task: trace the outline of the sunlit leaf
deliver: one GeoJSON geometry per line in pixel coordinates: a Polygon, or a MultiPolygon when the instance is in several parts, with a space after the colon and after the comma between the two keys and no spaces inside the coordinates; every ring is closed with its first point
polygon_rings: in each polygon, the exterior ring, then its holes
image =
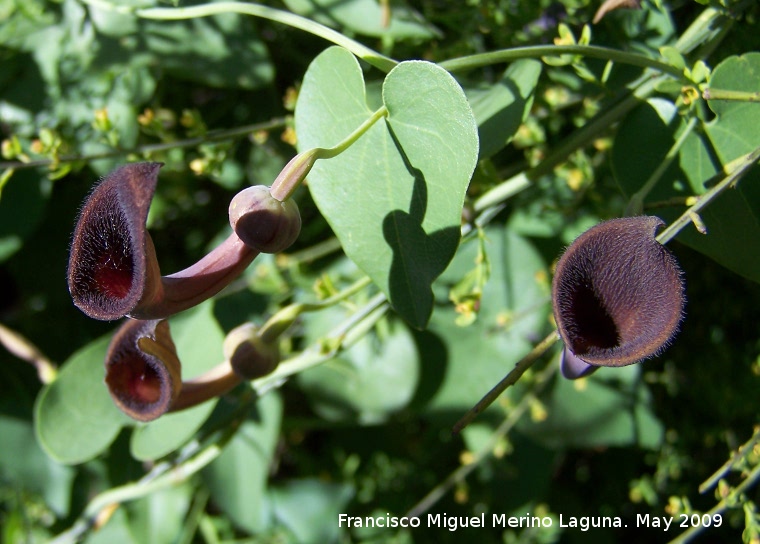
{"type": "MultiPolygon", "coordinates": [[[[378,122],[344,153],[333,159],[318,161],[308,179],[313,198],[339,238],[347,254],[388,296],[395,310],[413,326],[423,328],[430,317],[433,301],[430,285],[452,258],[459,241],[460,218],[465,192],[477,159],[478,141],[474,118],[460,87],[446,71],[430,63],[414,61],[400,64],[389,73],[383,85],[383,100],[389,112],[388,120],[378,122]]],[[[299,150],[334,146],[370,117],[361,70],[355,58],[345,50],[333,46],[314,60],[304,79],[296,111],[299,150]]]]}
{"type": "Polygon", "coordinates": [[[243,423],[237,434],[221,455],[203,471],[203,477],[211,492],[211,496],[216,505],[229,516],[236,525],[252,533],[263,532],[270,528],[274,520],[272,509],[266,491],[270,465],[279,433],[283,407],[282,402],[277,394],[272,393],[265,396],[258,401],[248,420],[243,423]]]}
{"type": "MultiPolygon", "coordinates": [[[[705,126],[710,139],[695,130],[687,137],[675,160],[665,171],[657,184],[645,200],[645,204],[676,202],[680,200],[683,204],[656,208],[651,211],[667,221],[675,220],[686,208],[685,201],[688,196],[703,194],[720,168],[716,163],[716,154],[723,160],[731,160],[760,146],[760,136],[751,131],[760,123],[760,104],[730,103],[714,106],[719,113],[717,120],[705,126]]],[[[701,211],[700,216],[707,228],[707,235],[701,234],[690,224],[679,235],[678,240],[703,253],[729,269],[760,283],[760,172],[756,169],[745,176],[735,189],[726,191],[701,211]]],[[[617,180],[625,194],[629,196],[637,192],[661,164],[686,124],[673,103],[663,99],[651,99],[630,113],[619,127],[612,153],[613,169],[617,180]]],[[[716,69],[719,84],[729,86],[725,69],[716,69]]],[[[735,64],[731,62],[728,66],[735,66],[736,74],[741,74],[746,62],[735,64]]],[[[737,90],[745,90],[749,84],[736,83],[737,90]]],[[[755,57],[760,65],[760,53],[755,57]]],[[[744,76],[737,75],[738,81],[744,76]]]]}
{"type": "Polygon", "coordinates": [[[64,364],[55,381],[43,389],[38,398],[35,409],[35,428],[40,445],[54,459],[65,464],[77,464],[93,458],[109,446],[123,426],[132,421],[115,407],[104,383],[104,361],[106,349],[110,339],[110,335],[93,342],[72,355],[64,364]]]}

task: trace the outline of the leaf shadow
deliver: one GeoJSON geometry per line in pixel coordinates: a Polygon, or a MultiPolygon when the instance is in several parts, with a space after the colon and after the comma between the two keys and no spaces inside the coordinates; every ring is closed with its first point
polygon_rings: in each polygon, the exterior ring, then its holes
{"type": "Polygon", "coordinates": [[[450,248],[457,246],[460,236],[460,228],[448,227],[429,234],[425,231],[423,225],[428,205],[428,184],[424,174],[419,168],[414,167],[390,125],[386,123],[391,138],[407,169],[413,178],[413,188],[408,212],[403,210],[393,210],[386,215],[383,221],[383,235],[393,253],[389,277],[389,297],[391,305],[408,323],[418,329],[424,329],[431,315],[434,301],[432,283],[444,270],[449,262],[451,254],[450,248]]]}

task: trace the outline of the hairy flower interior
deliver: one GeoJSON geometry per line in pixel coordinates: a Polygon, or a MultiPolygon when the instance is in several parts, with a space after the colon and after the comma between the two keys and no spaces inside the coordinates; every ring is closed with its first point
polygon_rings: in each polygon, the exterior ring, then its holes
{"type": "Polygon", "coordinates": [[[145,358],[136,353],[131,353],[111,364],[106,377],[106,381],[112,393],[118,396],[124,404],[138,411],[160,400],[162,393],[163,378],[157,370],[158,369],[145,358]]]}
{"type": "Polygon", "coordinates": [[[618,346],[621,341],[620,333],[614,319],[603,305],[602,301],[594,289],[589,284],[582,284],[572,291],[572,300],[570,304],[568,313],[574,324],[574,338],[573,347],[576,355],[582,355],[593,348],[608,349],[618,346]]]}
{"type": "Polygon", "coordinates": [[[91,239],[89,246],[92,262],[84,269],[90,271],[94,288],[99,292],[107,296],[122,299],[128,295],[132,287],[134,272],[134,259],[128,233],[124,227],[125,221],[119,212],[118,208],[115,207],[106,211],[101,219],[95,222],[93,229],[97,232],[88,232],[91,239]]]}

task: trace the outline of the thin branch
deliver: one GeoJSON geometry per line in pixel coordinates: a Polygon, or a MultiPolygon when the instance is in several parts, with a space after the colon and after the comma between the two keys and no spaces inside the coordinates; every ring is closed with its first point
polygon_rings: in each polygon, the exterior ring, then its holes
{"type": "MultiPolygon", "coordinates": [[[[703,514],[711,517],[722,514],[728,508],[729,504],[735,504],[738,497],[751,488],[760,478],[760,464],[758,464],[741,484],[735,488],[723,499],[711,509],[703,514]]],[[[691,527],[670,542],[669,544],[683,544],[690,541],[707,527],[700,524],[691,527]]]]}
{"type": "Polygon", "coordinates": [[[87,162],[95,160],[126,156],[132,154],[141,155],[160,152],[180,148],[195,147],[204,143],[230,140],[245,136],[255,132],[271,130],[285,126],[289,121],[289,117],[279,117],[265,122],[226,129],[213,130],[202,136],[181,140],[143,145],[127,149],[120,149],[87,155],[63,155],[59,157],[24,161],[10,161],[0,162],[0,169],[18,169],[49,166],[54,164],[82,161],[87,162]]]}
{"type": "Polygon", "coordinates": [[[716,185],[704,194],[698,197],[696,203],[690,207],[675,221],[671,224],[657,236],[657,240],[664,245],[674,238],[684,228],[689,224],[693,222],[693,216],[696,215],[726,189],[735,185],[760,159],[760,147],[724,166],[724,171],[727,175],[720,183],[716,185]]]}
{"type": "Polygon", "coordinates": [[[542,356],[559,340],[559,333],[554,329],[549,335],[538,344],[526,355],[516,363],[514,368],[495,386],[471,409],[455,424],[452,430],[453,434],[458,434],[489,406],[510,386],[516,383],[523,374],[542,356]]]}
{"type": "Polygon", "coordinates": [[[57,366],[49,359],[30,341],[18,333],[0,324],[0,343],[13,355],[33,365],[36,369],[41,383],[46,384],[51,382],[55,379],[57,372],[57,366]]]}
{"type": "Polygon", "coordinates": [[[509,414],[493,433],[482,449],[477,453],[472,461],[457,468],[443,481],[434,488],[407,513],[407,517],[418,517],[426,512],[457,484],[464,481],[467,477],[487,456],[491,455],[499,441],[510,432],[524,414],[532,402],[534,402],[557,368],[557,365],[549,365],[538,374],[532,391],[524,395],[516,406],[511,410],[509,414]]]}
{"type": "Polygon", "coordinates": [[[470,55],[441,62],[440,66],[450,71],[456,71],[469,70],[495,64],[512,62],[519,59],[532,58],[540,58],[546,56],[578,55],[580,56],[605,60],[646,68],[651,68],[661,73],[668,74],[676,78],[683,78],[683,71],[662,61],[636,53],[632,53],[610,48],[588,45],[539,45],[537,46],[526,46],[470,55]]]}
{"type": "Polygon", "coordinates": [[[760,439],[760,426],[757,426],[751,438],[740,448],[732,453],[729,459],[712,475],[699,486],[699,492],[703,494],[716,485],[720,479],[724,477],[738,462],[746,457],[753,449],[760,439]]]}

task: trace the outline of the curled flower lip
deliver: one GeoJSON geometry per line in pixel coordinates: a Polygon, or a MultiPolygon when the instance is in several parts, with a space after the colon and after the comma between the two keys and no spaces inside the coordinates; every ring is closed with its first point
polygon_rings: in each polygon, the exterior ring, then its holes
{"type": "Polygon", "coordinates": [[[572,243],[557,263],[552,289],[554,317],[566,349],[562,359],[562,370],[566,377],[575,378],[587,375],[599,366],[619,367],[635,363],[658,354],[668,345],[676,333],[683,316],[685,295],[681,271],[673,255],[655,239],[656,232],[665,224],[657,217],[638,216],[611,220],[592,227],[572,243]]]}
{"type": "Polygon", "coordinates": [[[102,320],[113,320],[126,316],[142,319],[160,319],[191,307],[216,294],[249,265],[258,253],[244,243],[234,232],[221,244],[196,263],[184,270],[162,278],[151,237],[145,226],[161,163],[133,163],[121,167],[106,176],[94,189],[83,206],[73,235],[68,270],[68,285],[74,304],[90,317],[102,320]]]}
{"type": "Polygon", "coordinates": [[[181,364],[166,320],[142,320],[128,319],[120,327],[109,344],[105,362],[106,374],[105,381],[111,396],[118,408],[133,419],[144,422],[151,422],[166,413],[189,408],[228,392],[243,380],[234,372],[228,361],[191,380],[182,381],[181,364]]]}
{"type": "Polygon", "coordinates": [[[153,320],[147,321],[127,320],[112,338],[106,357],[106,384],[115,403],[121,410],[134,419],[145,422],[153,420],[166,413],[181,392],[181,365],[176,353],[176,349],[170,335],[168,323],[164,320],[153,320]]]}

